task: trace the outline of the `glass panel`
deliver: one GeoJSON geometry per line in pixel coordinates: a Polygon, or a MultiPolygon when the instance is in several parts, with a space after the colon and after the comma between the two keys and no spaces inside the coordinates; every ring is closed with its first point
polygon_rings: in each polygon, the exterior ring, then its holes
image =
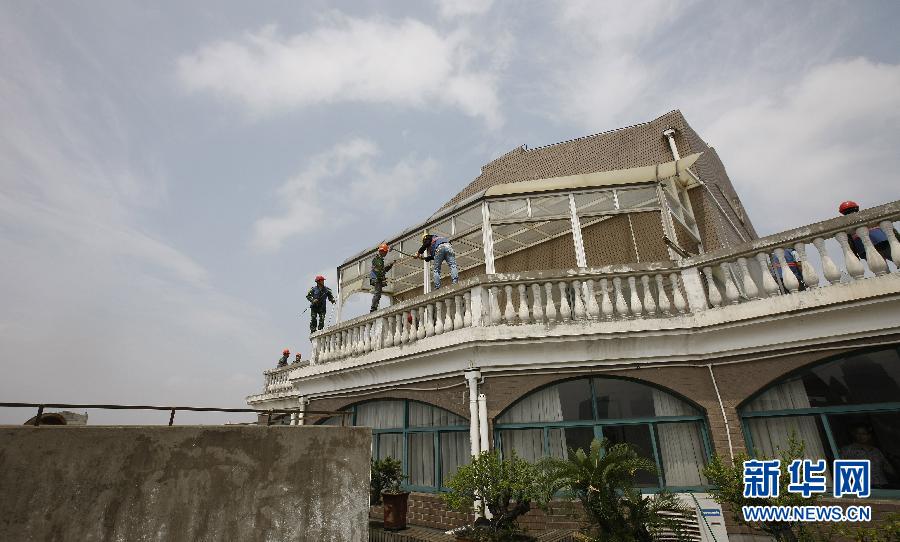
{"type": "Polygon", "coordinates": [[[533,218],[564,215],[569,215],[570,211],[569,204],[569,197],[565,196],[531,197],[531,210],[533,218]]]}
{"type": "MultiPolygon", "coordinates": [[[[609,440],[612,444],[625,443],[631,444],[635,449],[639,456],[646,458],[655,463],[649,425],[639,425],[607,426],[602,427],[603,436],[609,440]]],[[[638,487],[659,487],[658,479],[656,474],[645,471],[638,471],[635,476],[635,482],[638,487]]]]}
{"type": "Polygon", "coordinates": [[[535,462],[543,456],[543,429],[518,429],[516,430],[504,430],[500,431],[502,456],[506,458],[510,457],[513,450],[521,458],[531,462],[535,462]]]}
{"type": "Polygon", "coordinates": [[[461,417],[444,409],[423,403],[412,401],[409,402],[409,427],[427,427],[468,426],[468,421],[461,417]]]}
{"type": "Polygon", "coordinates": [[[659,205],[655,186],[644,188],[625,190],[618,190],[619,209],[628,209],[644,207],[658,207],[659,205]]]}
{"type": "Polygon", "coordinates": [[[497,423],[523,423],[557,421],[592,420],[590,388],[587,378],[564,382],[543,388],[530,394],[515,404],[497,419],[497,423]]]}
{"type": "Polygon", "coordinates": [[[426,433],[409,433],[408,465],[409,481],[410,485],[429,486],[435,486],[434,473],[434,432],[428,432],[426,433]]]}
{"type": "Polygon", "coordinates": [[[778,456],[781,450],[785,450],[789,445],[789,439],[792,434],[799,440],[803,442],[805,447],[805,457],[812,459],[833,459],[830,447],[826,446],[827,440],[818,416],[781,416],[766,418],[746,418],[746,424],[751,436],[755,456],[760,457],[774,458],[778,456]]]}
{"type": "Polygon", "coordinates": [[[520,199],[499,201],[493,201],[489,202],[489,212],[491,220],[499,220],[521,218],[527,218],[527,202],[525,198],[520,199]]]}
{"type": "Polygon", "coordinates": [[[706,453],[704,448],[700,426],[700,422],[683,422],[679,423],[665,423],[656,425],[656,436],[666,486],[683,487],[707,485],[707,480],[701,473],[706,464],[706,453]]]}
{"type": "Polygon", "coordinates": [[[404,422],[404,401],[374,401],[361,404],[356,407],[357,411],[356,426],[367,426],[376,429],[392,429],[397,428],[402,429],[404,422]]]}
{"type": "Polygon", "coordinates": [[[446,237],[450,237],[452,233],[451,230],[451,222],[449,218],[437,224],[433,225],[428,228],[428,232],[431,234],[440,235],[446,237]]]}
{"type": "Polygon", "coordinates": [[[579,215],[583,213],[591,213],[612,211],[616,208],[612,191],[598,191],[588,193],[574,194],[575,203],[576,207],[576,211],[579,215]]]}
{"type": "Polygon", "coordinates": [[[900,356],[897,349],[891,349],[857,354],[816,367],[802,375],[803,384],[807,394],[809,405],[814,407],[844,405],[853,405],[900,401],[900,356]]]}
{"type": "Polygon", "coordinates": [[[651,387],[631,381],[605,378],[595,378],[593,382],[595,395],[597,400],[597,411],[599,419],[622,418],[636,418],[653,417],[655,413],[653,395],[651,387]]]}
{"type": "Polygon", "coordinates": [[[583,449],[587,454],[590,449],[590,445],[594,438],[594,431],[593,427],[576,427],[572,428],[553,428],[549,429],[549,452],[551,457],[567,459],[570,449],[583,449]]]}
{"type": "Polygon", "coordinates": [[[467,432],[449,432],[440,434],[441,474],[442,486],[446,487],[448,481],[456,472],[460,466],[468,464],[471,459],[471,454],[469,436],[467,432]]]}
{"type": "Polygon", "coordinates": [[[885,412],[881,413],[870,413],[829,415],[828,420],[841,459],[865,459],[871,462],[871,480],[873,488],[884,489],[900,489],[900,412],[885,412]]]}
{"type": "MultiPolygon", "coordinates": [[[[332,416],[318,423],[318,425],[338,426],[342,426],[342,416],[332,416]]],[[[348,417],[348,425],[350,420],[348,417]]]]}
{"type": "Polygon", "coordinates": [[[389,457],[402,461],[403,453],[402,445],[403,441],[403,434],[380,434],[375,436],[378,440],[378,459],[382,459],[389,457]]]}
{"type": "Polygon", "coordinates": [[[483,220],[481,206],[479,205],[468,209],[456,215],[455,214],[456,228],[456,233],[459,234],[472,228],[482,226],[483,220]]]}

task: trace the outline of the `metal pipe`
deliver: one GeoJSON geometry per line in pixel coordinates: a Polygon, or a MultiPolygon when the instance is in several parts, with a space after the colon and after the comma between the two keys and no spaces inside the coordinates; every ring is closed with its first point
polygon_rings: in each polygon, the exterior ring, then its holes
{"type": "Polygon", "coordinates": [[[487,452],[490,450],[489,429],[486,401],[486,396],[483,392],[478,395],[478,402],[480,434],[480,452],[487,452]]]}
{"type": "Polygon", "coordinates": [[[480,443],[480,433],[478,395],[478,382],[481,377],[480,369],[475,367],[466,370],[464,374],[468,384],[469,394],[470,420],[470,452],[473,457],[479,454],[481,450],[480,443]]]}
{"type": "Polygon", "coordinates": [[[709,371],[714,388],[724,421],[729,451],[729,455],[732,460],[734,459],[734,453],[730,431],[728,419],[714,374],[712,364],[706,364],[709,371]]]}

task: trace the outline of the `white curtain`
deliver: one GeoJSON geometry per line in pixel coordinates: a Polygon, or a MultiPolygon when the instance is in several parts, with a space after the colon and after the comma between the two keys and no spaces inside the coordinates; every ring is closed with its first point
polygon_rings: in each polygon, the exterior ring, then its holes
{"type": "MultiPolygon", "coordinates": [[[[786,449],[792,431],[805,445],[805,457],[812,459],[825,459],[824,449],[814,417],[810,416],[780,416],[771,418],[748,418],[747,422],[752,438],[754,448],[762,454],[769,457],[777,457],[779,449],[786,449]]],[[[787,410],[811,407],[802,379],[794,379],[775,386],[763,393],[745,407],[744,412],[754,412],[776,410],[787,410]]]]}
{"type": "Polygon", "coordinates": [[[423,403],[415,402],[409,402],[409,427],[435,427],[458,426],[468,426],[467,420],[449,411],[423,403]]]}
{"type": "MultiPolygon", "coordinates": [[[[679,423],[663,423],[656,426],[662,466],[664,472],[665,486],[698,486],[707,484],[707,479],[701,474],[705,463],[705,454],[699,424],[695,422],[683,422],[679,423]]],[[[656,416],[676,416],[697,415],[697,410],[676,397],[657,389],[653,389],[654,412],[656,416]]]]}
{"type": "Polygon", "coordinates": [[[379,444],[378,451],[378,459],[382,459],[389,457],[402,461],[403,455],[403,434],[380,434],[375,436],[378,440],[379,444]]]}
{"type": "MultiPolygon", "coordinates": [[[[538,390],[520,401],[497,419],[498,423],[525,423],[563,421],[562,407],[559,392],[559,386],[555,385],[538,390]]],[[[509,452],[514,450],[518,456],[531,461],[535,461],[543,456],[543,429],[528,429],[526,430],[504,430],[501,435],[502,445],[504,456],[508,456],[509,452]]],[[[556,433],[560,440],[551,444],[553,448],[558,447],[565,451],[566,447],[564,432],[556,433]]]]}
{"type": "Polygon", "coordinates": [[[376,429],[398,429],[403,428],[404,420],[404,401],[387,400],[389,401],[375,401],[361,404],[356,406],[356,426],[367,426],[376,429]]]}
{"type": "Polygon", "coordinates": [[[441,474],[442,485],[446,486],[450,478],[455,474],[459,467],[469,463],[471,459],[471,454],[469,436],[468,432],[449,432],[440,434],[441,474]]]}
{"type": "Polygon", "coordinates": [[[428,432],[426,433],[409,433],[408,467],[409,483],[413,485],[426,486],[435,486],[434,473],[434,432],[428,432]]]}

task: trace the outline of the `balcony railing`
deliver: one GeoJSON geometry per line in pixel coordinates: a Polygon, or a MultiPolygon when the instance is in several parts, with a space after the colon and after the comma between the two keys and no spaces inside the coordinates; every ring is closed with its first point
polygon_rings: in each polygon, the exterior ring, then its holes
{"type": "MultiPolygon", "coordinates": [[[[374,351],[411,345],[426,338],[475,327],[541,324],[552,326],[634,319],[670,318],[774,296],[791,295],[802,289],[824,288],[837,283],[850,282],[889,273],[889,265],[869,241],[868,226],[878,226],[888,233],[900,217],[900,200],[845,217],[840,217],[679,261],[568,270],[481,275],[312,334],[312,365],[362,356],[374,351]],[[857,234],[865,246],[865,261],[858,258],[850,248],[851,234],[857,234]],[[799,278],[790,269],[786,249],[794,251],[799,278]]],[[[293,366],[266,372],[266,392],[291,388],[287,376],[293,366]]],[[[900,263],[900,244],[894,235],[889,235],[893,265],[900,263]]]]}

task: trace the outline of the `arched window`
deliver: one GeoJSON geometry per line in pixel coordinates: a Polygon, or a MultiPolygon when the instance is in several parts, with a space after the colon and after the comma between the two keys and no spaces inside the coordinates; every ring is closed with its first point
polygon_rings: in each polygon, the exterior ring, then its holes
{"type": "Polygon", "coordinates": [[[605,438],[614,443],[631,443],[640,454],[656,462],[658,474],[639,473],[639,486],[649,488],[697,488],[708,484],[701,472],[709,456],[708,434],[703,414],[689,403],[655,387],[628,380],[613,378],[583,378],[561,382],[536,390],[519,400],[495,420],[495,437],[504,456],[513,451],[531,462],[545,456],[564,458],[570,448],[588,448],[594,438],[605,438]]]}
{"type": "Polygon", "coordinates": [[[900,490],[900,348],[895,347],[852,353],[803,370],[778,381],[747,402],[740,410],[747,447],[759,455],[772,457],[787,446],[791,433],[804,443],[806,457],[817,459],[870,459],[872,487],[879,490],[900,490]]]}
{"type": "MultiPolygon", "coordinates": [[[[402,461],[404,474],[409,477],[404,485],[410,489],[422,491],[434,491],[444,486],[460,465],[470,462],[469,421],[444,409],[416,401],[406,400],[376,400],[353,405],[353,425],[373,427],[373,456],[377,458],[393,457],[402,461]]],[[[320,423],[340,425],[340,417],[326,419],[320,423]]]]}

